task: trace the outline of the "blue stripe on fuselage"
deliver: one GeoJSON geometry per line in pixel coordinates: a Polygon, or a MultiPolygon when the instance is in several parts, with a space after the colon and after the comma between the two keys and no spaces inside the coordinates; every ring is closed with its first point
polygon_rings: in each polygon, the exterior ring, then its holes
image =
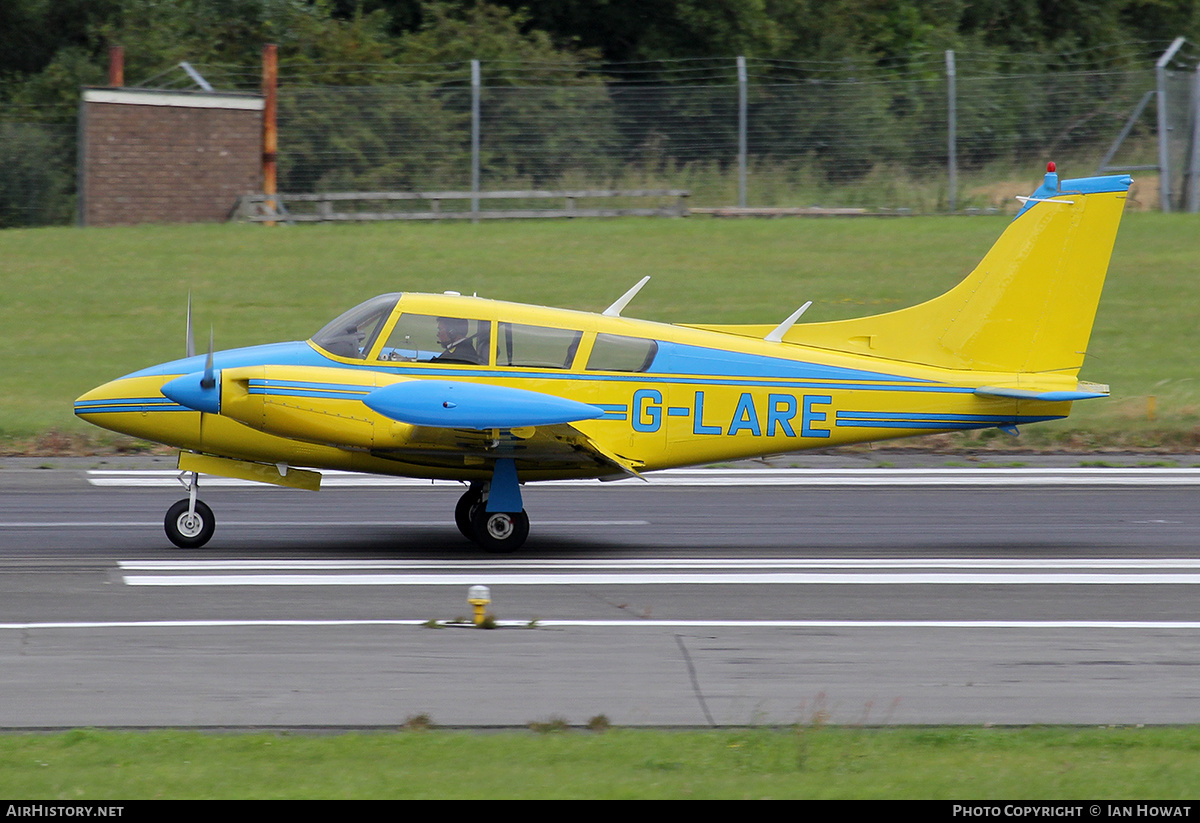
{"type": "Polygon", "coordinates": [[[648,371],[655,374],[712,375],[727,377],[745,377],[816,380],[900,381],[926,383],[930,381],[896,375],[753,354],[713,349],[697,346],[659,341],[655,357],[648,371]]]}

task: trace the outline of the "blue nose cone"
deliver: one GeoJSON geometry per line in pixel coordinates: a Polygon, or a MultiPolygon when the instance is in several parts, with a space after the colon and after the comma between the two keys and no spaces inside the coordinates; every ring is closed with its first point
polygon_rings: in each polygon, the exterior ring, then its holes
{"type": "Polygon", "coordinates": [[[197,411],[218,414],[220,410],[220,371],[207,378],[204,372],[198,372],[182,376],[169,381],[161,387],[161,393],[174,402],[197,411]]]}

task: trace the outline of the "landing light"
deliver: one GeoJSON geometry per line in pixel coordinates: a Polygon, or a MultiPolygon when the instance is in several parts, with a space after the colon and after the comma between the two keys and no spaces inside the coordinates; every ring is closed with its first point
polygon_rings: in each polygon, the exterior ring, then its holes
{"type": "Polygon", "coordinates": [[[468,603],[473,607],[474,613],[474,625],[480,626],[484,623],[486,606],[490,604],[490,591],[487,586],[477,585],[469,587],[468,596],[468,603]]]}

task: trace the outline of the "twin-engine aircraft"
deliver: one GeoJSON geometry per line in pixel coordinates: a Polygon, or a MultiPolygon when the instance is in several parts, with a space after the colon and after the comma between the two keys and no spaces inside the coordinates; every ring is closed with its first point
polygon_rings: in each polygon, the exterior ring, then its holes
{"type": "Polygon", "coordinates": [[[389,293],[372,298],[336,318],[306,341],[210,353],[154,366],[104,384],[76,400],[75,414],[96,425],[180,449],[178,465],[189,494],[169,509],[164,524],[170,541],[185,549],[204,545],[214,533],[214,513],[196,497],[199,473],[317,490],[322,469],[459,481],[468,485],[454,512],[459,531],[487,552],[508,553],[522,546],[530,529],[520,487],[527,482],[573,478],[617,479],[667,468],[932,433],[1023,424],[1066,417],[1073,401],[1106,396],[1109,387],[1078,380],[1128,188],[1128,175],[1059,181],[1051,163],[1046,178],[975,270],[953,289],[925,303],[886,314],[842,321],[797,324],[807,304],[777,325],[668,325],[620,316],[646,278],[599,315],[448,294],[389,293]]]}

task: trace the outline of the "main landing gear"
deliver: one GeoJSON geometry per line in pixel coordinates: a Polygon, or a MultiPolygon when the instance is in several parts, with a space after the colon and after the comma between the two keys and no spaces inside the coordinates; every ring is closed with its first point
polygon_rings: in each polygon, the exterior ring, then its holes
{"type": "Polygon", "coordinates": [[[489,484],[476,482],[460,497],[455,510],[455,522],[463,536],[476,543],[486,552],[499,554],[513,552],[522,546],[529,533],[529,518],[524,509],[514,512],[488,511],[489,484]]]}
{"type": "Polygon", "coordinates": [[[209,541],[215,531],[215,518],[210,507],[197,499],[198,475],[194,472],[186,472],[178,478],[188,492],[188,498],[178,501],[168,509],[164,522],[164,526],[168,539],[179,548],[199,548],[209,541]]]}

